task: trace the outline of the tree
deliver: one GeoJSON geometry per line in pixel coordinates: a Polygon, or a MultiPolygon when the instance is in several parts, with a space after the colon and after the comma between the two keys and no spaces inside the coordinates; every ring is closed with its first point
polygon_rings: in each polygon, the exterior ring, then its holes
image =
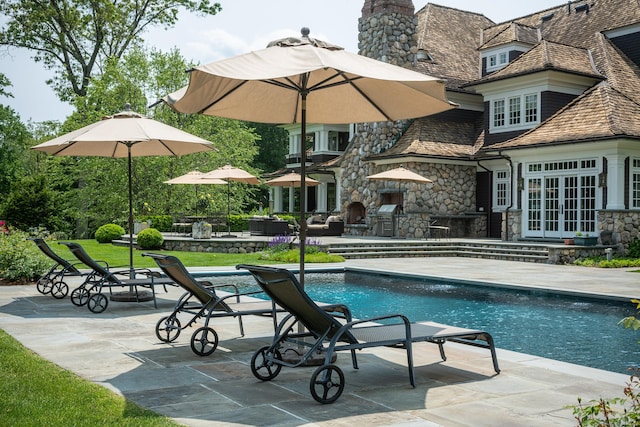
{"type": "Polygon", "coordinates": [[[266,172],[273,172],[285,166],[285,157],[288,153],[288,132],[284,129],[275,125],[259,123],[250,123],[250,126],[254,127],[257,134],[260,135],[259,152],[255,159],[254,163],[256,167],[266,172]]]}
{"type": "Polygon", "coordinates": [[[74,95],[85,96],[96,67],[104,67],[109,59],[122,57],[127,49],[141,41],[141,34],[148,28],[155,26],[171,27],[177,22],[179,8],[205,15],[214,15],[222,9],[219,3],[212,3],[208,0],[55,0],[47,1],[31,0],[4,0],[0,5],[0,14],[9,19],[0,29],[0,45],[27,49],[33,52],[33,59],[37,62],[42,62],[46,68],[54,71],[55,77],[49,82],[62,101],[71,101],[74,95]]]}

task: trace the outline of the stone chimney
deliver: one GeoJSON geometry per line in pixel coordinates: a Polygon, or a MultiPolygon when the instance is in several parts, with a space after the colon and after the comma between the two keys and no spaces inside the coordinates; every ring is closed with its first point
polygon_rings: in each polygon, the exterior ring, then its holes
{"type": "Polygon", "coordinates": [[[411,0],[365,0],[362,10],[362,15],[359,21],[359,54],[385,62],[401,66],[409,67],[414,61],[417,50],[416,30],[417,26],[417,18],[415,14],[415,8],[411,0]]]}

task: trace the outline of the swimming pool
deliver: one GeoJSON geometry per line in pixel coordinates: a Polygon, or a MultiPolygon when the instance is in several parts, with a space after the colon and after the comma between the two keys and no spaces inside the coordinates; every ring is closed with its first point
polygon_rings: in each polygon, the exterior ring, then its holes
{"type": "MultiPolygon", "coordinates": [[[[624,317],[635,314],[635,307],[632,303],[568,296],[533,290],[517,290],[430,280],[347,272],[343,273],[307,273],[305,277],[305,289],[314,300],[330,303],[344,303],[350,307],[354,316],[361,318],[393,313],[403,313],[412,320],[429,320],[461,327],[486,330],[493,335],[497,347],[514,351],[626,374],[629,366],[640,366],[640,347],[637,333],[617,326],[617,322],[624,317]]],[[[258,287],[250,276],[228,276],[215,278],[222,283],[233,282],[247,288],[258,287]]]]}

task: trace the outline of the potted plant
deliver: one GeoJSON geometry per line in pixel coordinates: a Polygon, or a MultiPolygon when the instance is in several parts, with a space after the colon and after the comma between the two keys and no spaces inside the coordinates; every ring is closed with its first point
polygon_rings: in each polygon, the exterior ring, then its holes
{"type": "Polygon", "coordinates": [[[574,241],[576,245],[585,246],[595,246],[597,243],[597,236],[592,236],[588,233],[576,232],[575,234],[574,241]]]}

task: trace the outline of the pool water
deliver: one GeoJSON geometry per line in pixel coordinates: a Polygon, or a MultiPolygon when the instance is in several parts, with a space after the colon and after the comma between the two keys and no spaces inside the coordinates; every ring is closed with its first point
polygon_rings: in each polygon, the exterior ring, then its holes
{"type": "MultiPolygon", "coordinates": [[[[305,290],[314,300],[329,303],[341,303],[349,306],[354,317],[363,318],[401,312],[413,321],[429,320],[461,327],[485,330],[493,335],[496,347],[514,351],[621,373],[628,373],[628,367],[640,366],[640,333],[617,326],[618,321],[624,317],[637,314],[633,303],[567,296],[540,291],[518,290],[455,283],[348,272],[344,273],[307,273],[305,277],[305,290]]],[[[252,277],[243,276],[216,277],[222,283],[233,282],[247,288],[257,287],[252,277]]]]}

